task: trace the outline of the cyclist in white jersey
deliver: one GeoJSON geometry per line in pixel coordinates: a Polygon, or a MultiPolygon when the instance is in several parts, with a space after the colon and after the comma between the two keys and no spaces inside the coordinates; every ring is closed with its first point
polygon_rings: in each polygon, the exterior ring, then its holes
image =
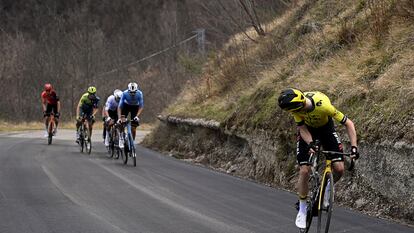
{"type": "Polygon", "coordinates": [[[122,95],[122,91],[118,89],[116,89],[112,95],[108,97],[106,102],[105,107],[103,110],[104,122],[104,139],[105,146],[109,146],[109,133],[110,129],[113,125],[118,119],[117,109],[122,95]]]}

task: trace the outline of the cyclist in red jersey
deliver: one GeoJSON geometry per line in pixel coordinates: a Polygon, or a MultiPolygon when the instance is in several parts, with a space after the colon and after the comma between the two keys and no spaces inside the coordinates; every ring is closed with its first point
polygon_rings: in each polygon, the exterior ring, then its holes
{"type": "Polygon", "coordinates": [[[48,126],[50,115],[53,111],[53,113],[55,117],[56,126],[53,133],[55,135],[57,132],[58,121],[59,119],[61,106],[60,105],[60,101],[55,91],[50,83],[48,83],[44,85],[44,90],[41,94],[41,99],[44,117],[45,119],[45,124],[46,132],[45,136],[49,135],[48,134],[48,126]]]}

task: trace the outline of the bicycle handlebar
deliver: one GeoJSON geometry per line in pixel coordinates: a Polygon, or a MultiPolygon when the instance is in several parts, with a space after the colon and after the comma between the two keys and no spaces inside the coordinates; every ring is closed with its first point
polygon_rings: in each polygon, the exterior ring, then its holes
{"type": "MultiPolygon", "coordinates": [[[[334,155],[342,155],[350,157],[351,155],[351,153],[346,153],[334,151],[319,151],[319,152],[324,154],[327,155],[327,154],[334,155]]],[[[351,159],[351,163],[348,169],[346,170],[351,171],[352,171],[355,166],[355,160],[353,159],[351,159]]],[[[314,154],[310,155],[313,156],[313,155],[314,154]]]]}
{"type": "Polygon", "coordinates": [[[346,153],[334,151],[322,151],[320,152],[324,154],[339,155],[349,156],[352,154],[350,153],[346,153]]]}

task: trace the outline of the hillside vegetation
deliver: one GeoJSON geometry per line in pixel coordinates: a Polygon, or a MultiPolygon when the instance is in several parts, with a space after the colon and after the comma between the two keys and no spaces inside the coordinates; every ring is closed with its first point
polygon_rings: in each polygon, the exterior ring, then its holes
{"type": "Polygon", "coordinates": [[[366,0],[347,0],[343,1],[327,0],[308,0],[302,1],[266,27],[271,29],[265,37],[261,38],[258,44],[252,43],[241,35],[234,36],[229,42],[225,50],[212,56],[202,75],[198,86],[188,88],[165,113],[179,116],[213,119],[220,121],[227,127],[239,130],[256,129],[275,130],[280,128],[280,121],[290,117],[278,108],[276,100],[281,90],[287,87],[295,87],[305,91],[318,90],[327,94],[335,106],[355,121],[360,139],[375,142],[402,140],[413,143],[414,139],[413,123],[414,95],[414,14],[414,2],[406,0],[399,1],[383,0],[374,1],[366,0]]]}
{"type": "MultiPolygon", "coordinates": [[[[198,162],[251,179],[294,190],[295,178],[295,126],[292,117],[277,106],[277,99],[281,90],[287,87],[295,87],[304,91],[317,90],[327,94],[335,106],[353,120],[356,126],[362,155],[355,173],[348,174],[338,186],[338,202],[382,216],[390,216],[405,221],[414,222],[413,203],[413,163],[412,150],[414,142],[414,56],[414,2],[410,0],[296,0],[285,13],[265,25],[267,36],[257,37],[253,30],[246,32],[259,43],[249,41],[243,33],[232,37],[220,52],[210,54],[208,63],[204,66],[197,85],[189,85],[163,114],[186,118],[197,118],[212,119],[220,122],[221,132],[204,129],[191,128],[172,124],[162,124],[146,140],[146,144],[158,149],[175,153],[178,157],[193,158],[198,162]]],[[[343,140],[347,141],[343,127],[338,127],[343,140]]]]}

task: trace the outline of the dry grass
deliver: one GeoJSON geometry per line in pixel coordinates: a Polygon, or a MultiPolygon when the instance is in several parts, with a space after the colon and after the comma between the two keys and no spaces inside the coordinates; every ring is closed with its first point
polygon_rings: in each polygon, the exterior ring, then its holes
{"type": "MultiPolygon", "coordinates": [[[[393,121],[395,113],[401,112],[405,113],[414,107],[408,100],[413,100],[413,91],[414,59],[411,58],[414,51],[414,26],[408,21],[402,21],[392,15],[393,0],[382,0],[375,2],[370,0],[346,1],[334,5],[338,1],[328,0],[315,1],[308,0],[291,9],[284,15],[274,21],[268,35],[260,40],[258,44],[246,41],[241,34],[235,36],[227,45],[225,50],[207,64],[203,74],[204,78],[198,93],[184,92],[176,105],[167,110],[167,114],[215,119],[226,123],[230,119],[242,127],[272,127],[275,111],[275,99],[279,90],[289,86],[307,90],[320,90],[329,95],[336,106],[348,114],[359,124],[366,124],[365,137],[387,133],[385,127],[379,128],[374,125],[393,121]],[[380,116],[384,122],[374,122],[371,116],[380,116]],[[373,105],[373,102],[385,104],[383,108],[373,105]],[[332,9],[325,9],[328,5],[332,9]]],[[[401,120],[399,126],[405,128],[401,120]]]]}

